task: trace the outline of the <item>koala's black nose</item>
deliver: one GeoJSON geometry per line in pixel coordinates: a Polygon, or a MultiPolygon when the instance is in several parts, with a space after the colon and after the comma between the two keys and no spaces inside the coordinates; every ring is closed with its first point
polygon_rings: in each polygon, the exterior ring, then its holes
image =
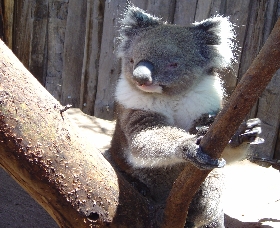
{"type": "Polygon", "coordinates": [[[154,68],[153,64],[151,62],[147,61],[140,61],[136,66],[133,72],[133,80],[134,80],[140,85],[151,85],[152,83],[152,72],[154,68]]]}

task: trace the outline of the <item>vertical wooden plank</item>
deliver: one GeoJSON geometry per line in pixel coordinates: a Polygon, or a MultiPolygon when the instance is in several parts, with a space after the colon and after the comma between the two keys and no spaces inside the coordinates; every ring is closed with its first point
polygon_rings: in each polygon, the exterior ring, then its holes
{"type": "Polygon", "coordinates": [[[15,1],[14,23],[13,38],[13,51],[15,54],[24,65],[27,69],[29,69],[30,57],[31,49],[31,45],[33,26],[33,18],[31,18],[31,11],[32,7],[34,4],[34,0],[24,0],[22,1],[15,1]]]}
{"type": "Polygon", "coordinates": [[[120,61],[116,57],[117,37],[119,36],[118,31],[119,27],[118,21],[122,13],[124,12],[126,4],[126,0],[121,0],[117,1],[105,1],[105,8],[101,49],[99,65],[99,69],[97,91],[94,111],[94,115],[97,117],[110,120],[113,119],[114,99],[114,93],[116,81],[119,75],[120,71],[120,61]]]}
{"type": "Polygon", "coordinates": [[[263,35],[263,44],[270,34],[277,20],[280,15],[279,16],[280,5],[280,1],[278,0],[269,0],[271,1],[267,1],[267,4],[266,9],[267,7],[265,19],[264,23],[265,23],[263,35]]]}
{"type": "MultiPolygon", "coordinates": [[[[238,75],[238,81],[246,71],[250,65],[253,60],[261,49],[261,45],[263,42],[263,33],[265,17],[265,2],[263,1],[251,1],[250,8],[250,14],[248,20],[247,28],[246,31],[246,35],[242,48],[241,56],[240,60],[241,64],[239,68],[238,75]]],[[[254,108],[253,108],[248,116],[253,117],[257,115],[258,104],[257,102],[254,108]]]]}
{"type": "Polygon", "coordinates": [[[85,34],[86,11],[86,7],[87,1],[85,0],[76,1],[72,0],[69,0],[69,3],[67,19],[67,23],[65,35],[64,52],[63,56],[64,62],[63,62],[62,85],[62,92],[61,103],[64,105],[71,104],[75,107],[79,107],[80,97],[81,78],[83,61],[85,34]]]}
{"type": "Polygon", "coordinates": [[[14,7],[14,0],[4,0],[4,13],[3,11],[4,17],[4,40],[7,46],[11,49],[12,49],[12,45],[13,27],[14,7]]]}
{"type": "Polygon", "coordinates": [[[130,1],[132,5],[136,6],[144,10],[147,10],[148,1],[150,0],[140,0],[142,1],[136,0],[132,0],[130,1]]]}
{"type": "Polygon", "coordinates": [[[3,11],[2,7],[3,8],[0,0],[0,40],[1,38],[4,42],[5,41],[4,38],[4,19],[3,11]]]}
{"type": "Polygon", "coordinates": [[[238,77],[241,77],[246,71],[251,64],[254,58],[255,58],[259,51],[263,42],[262,34],[264,26],[265,15],[266,7],[266,2],[268,1],[262,0],[258,1],[251,1],[250,8],[250,15],[248,19],[248,21],[245,40],[243,44],[241,56],[240,60],[243,64],[241,65],[238,73],[238,77]]]}
{"type": "Polygon", "coordinates": [[[209,13],[209,17],[219,14],[225,16],[225,13],[223,9],[224,7],[223,8],[224,4],[228,1],[226,0],[227,1],[223,0],[212,0],[211,8],[209,13]]]}
{"type": "Polygon", "coordinates": [[[195,21],[201,21],[209,17],[210,12],[212,4],[212,0],[206,0],[208,1],[202,0],[198,0],[197,3],[195,18],[195,21]]]}
{"type": "Polygon", "coordinates": [[[101,48],[101,43],[103,27],[104,13],[104,8],[105,0],[88,0],[87,5],[86,33],[85,43],[83,64],[81,84],[80,109],[84,112],[90,115],[94,115],[94,107],[97,89],[97,85],[99,64],[99,60],[101,48]]]}
{"type": "Polygon", "coordinates": [[[57,100],[61,100],[61,92],[63,64],[64,43],[65,39],[65,32],[67,20],[68,8],[68,1],[62,0],[50,0],[48,4],[48,12],[47,33],[45,49],[44,53],[46,55],[44,60],[45,78],[45,87],[57,100]]]}
{"type": "Polygon", "coordinates": [[[240,62],[242,48],[244,45],[245,40],[248,27],[248,22],[250,17],[251,5],[251,1],[249,0],[239,0],[233,1],[227,0],[229,1],[223,1],[222,0],[220,8],[221,7],[220,11],[221,15],[228,16],[229,16],[229,20],[234,24],[234,28],[236,36],[235,40],[236,46],[235,52],[236,60],[232,70],[224,73],[224,77],[226,81],[227,91],[230,95],[234,89],[237,83],[238,72],[240,67],[241,61],[240,62]]]}
{"type": "Polygon", "coordinates": [[[40,83],[44,85],[45,83],[45,67],[44,69],[46,55],[45,50],[47,30],[48,12],[48,0],[36,0],[32,8],[31,16],[33,20],[33,28],[32,32],[31,53],[29,67],[30,72],[38,79],[40,83]]]}
{"type": "Polygon", "coordinates": [[[176,5],[174,16],[174,23],[178,25],[185,25],[185,26],[195,22],[195,16],[197,4],[198,0],[177,0],[176,5]]]}
{"type": "Polygon", "coordinates": [[[31,72],[46,88],[55,98],[60,100],[61,96],[61,92],[63,60],[63,55],[65,31],[68,7],[68,0],[42,0],[38,1],[32,0],[26,0],[24,1],[16,1],[15,10],[14,28],[13,47],[14,52],[23,63],[31,72]]]}
{"type": "Polygon", "coordinates": [[[149,2],[148,0],[147,11],[147,12],[151,14],[161,18],[165,21],[172,23],[173,23],[174,19],[174,15],[175,11],[176,0],[168,0],[170,1],[162,0],[150,0],[149,2]]]}
{"type": "MultiPolygon", "coordinates": [[[[256,109],[252,111],[252,115],[256,112],[256,116],[262,120],[262,129],[263,131],[261,135],[265,140],[263,144],[252,147],[254,151],[254,156],[272,159],[274,156],[274,152],[275,152],[279,129],[280,119],[280,70],[278,70],[264,92],[259,99],[256,109]]],[[[260,46],[257,48],[261,48],[264,43],[268,37],[276,21],[277,17],[277,10],[278,0],[272,0],[270,1],[266,1],[262,8],[261,7],[259,11],[264,12],[263,18],[260,22],[262,26],[259,32],[260,35],[258,43],[260,46]]]]}
{"type": "MultiPolygon", "coordinates": [[[[280,160],[280,124],[279,122],[279,127],[277,140],[275,148],[274,158],[280,160]]],[[[277,18],[280,17],[280,1],[278,0],[278,3],[276,15],[277,18]]],[[[277,114],[280,115],[280,112],[277,114]]]]}
{"type": "Polygon", "coordinates": [[[275,159],[280,160],[280,128],[279,128],[277,136],[277,140],[274,153],[274,157],[273,158],[275,159]]]}
{"type": "Polygon", "coordinates": [[[260,158],[266,158],[273,159],[275,150],[278,136],[280,121],[280,80],[280,71],[279,69],[259,99],[258,103],[257,112],[257,117],[262,120],[262,130],[261,137],[265,139],[265,141],[263,144],[252,146],[253,151],[253,155],[260,158]]]}
{"type": "Polygon", "coordinates": [[[15,11],[13,37],[13,51],[29,71],[43,84],[45,80],[45,76],[46,42],[47,29],[48,13],[48,0],[41,0],[37,1],[33,0],[27,0],[23,1],[15,1],[15,11]]]}

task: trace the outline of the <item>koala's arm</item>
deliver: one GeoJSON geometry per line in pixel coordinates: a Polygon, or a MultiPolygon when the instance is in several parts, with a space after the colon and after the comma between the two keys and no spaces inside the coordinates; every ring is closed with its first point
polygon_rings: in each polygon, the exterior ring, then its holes
{"type": "MultiPolygon", "coordinates": [[[[261,132],[261,121],[257,118],[253,118],[255,119],[250,119],[242,123],[229,142],[229,143],[225,148],[223,152],[221,157],[225,159],[227,164],[233,163],[237,161],[240,161],[246,158],[250,155],[250,144],[260,144],[264,142],[264,140],[258,136],[261,132]]],[[[198,144],[202,138],[206,133],[213,122],[214,122],[215,116],[211,116],[207,114],[208,115],[202,115],[200,119],[198,119],[196,124],[190,131],[198,136],[198,144]]]]}
{"type": "Polygon", "coordinates": [[[126,156],[129,162],[136,167],[151,167],[165,166],[179,162],[188,161],[202,169],[211,169],[225,166],[225,161],[223,160],[213,159],[202,152],[200,148],[196,143],[197,139],[195,135],[191,135],[184,130],[171,126],[165,116],[157,113],[139,110],[124,109],[122,113],[119,116],[120,125],[126,137],[128,145],[128,150],[126,156]]]}

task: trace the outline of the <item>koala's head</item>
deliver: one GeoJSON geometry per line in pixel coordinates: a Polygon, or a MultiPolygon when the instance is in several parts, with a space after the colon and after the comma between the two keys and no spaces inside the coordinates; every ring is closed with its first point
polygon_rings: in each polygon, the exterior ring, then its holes
{"type": "Polygon", "coordinates": [[[217,16],[192,25],[188,27],[168,24],[159,18],[151,16],[140,9],[131,5],[125,14],[124,18],[121,22],[121,43],[119,49],[119,55],[122,59],[122,72],[127,80],[144,92],[176,94],[187,90],[202,80],[213,73],[213,69],[228,67],[232,62],[233,58],[233,54],[232,50],[233,46],[232,40],[234,36],[232,25],[227,18],[221,16],[217,16]]]}

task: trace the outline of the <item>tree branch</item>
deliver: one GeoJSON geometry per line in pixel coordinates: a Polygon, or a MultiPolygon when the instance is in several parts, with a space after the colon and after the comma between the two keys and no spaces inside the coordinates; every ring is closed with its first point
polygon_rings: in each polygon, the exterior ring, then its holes
{"type": "MultiPolygon", "coordinates": [[[[274,26],[274,28],[262,49],[247,71],[231,96],[228,102],[221,112],[220,112],[215,121],[201,142],[202,149],[208,153],[212,157],[216,158],[220,157],[222,152],[235,132],[257,100],[273,76],[280,66],[280,18],[274,26]]],[[[200,170],[193,166],[185,168],[175,182],[168,198],[164,214],[163,227],[184,227],[185,222],[189,205],[194,195],[203,181],[205,180],[210,171],[200,170]]]]}
{"type": "Polygon", "coordinates": [[[62,112],[63,108],[40,84],[24,67],[5,44],[0,39],[0,165],[16,179],[19,184],[40,204],[44,207],[61,227],[103,227],[109,224],[113,226],[136,227],[148,227],[150,222],[148,218],[148,203],[130,185],[117,175],[111,166],[97,150],[86,144],[76,131],[76,126],[72,124],[66,113],[62,112]]]}

